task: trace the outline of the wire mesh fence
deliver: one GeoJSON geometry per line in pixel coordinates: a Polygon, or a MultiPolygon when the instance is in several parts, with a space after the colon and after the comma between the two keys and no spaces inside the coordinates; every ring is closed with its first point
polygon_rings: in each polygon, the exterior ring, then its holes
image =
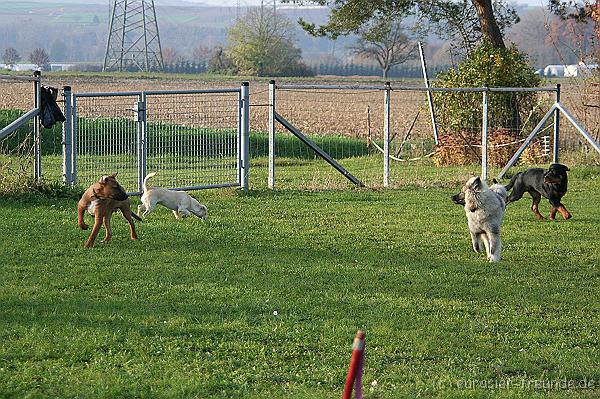
{"type": "MultiPolygon", "coordinates": [[[[539,133],[520,158],[526,165],[552,162],[554,117],[550,110],[556,100],[557,88],[433,88],[433,102],[436,115],[435,131],[428,104],[427,88],[406,86],[277,85],[274,109],[298,129],[369,187],[398,186],[406,183],[404,170],[408,162],[430,158],[437,166],[472,165],[475,173],[479,172],[488,177],[488,169],[498,171],[507,163],[534,129],[539,133]],[[389,171],[383,168],[386,143],[389,149],[389,171]],[[538,126],[541,120],[549,111],[551,116],[538,126]],[[386,91],[389,98],[389,114],[385,102],[386,91]],[[389,125],[389,143],[384,139],[389,125]]],[[[282,189],[291,186],[310,189],[341,187],[349,184],[343,175],[333,170],[310,149],[278,124],[275,143],[277,186],[282,189]]]]}
{"type": "MultiPolygon", "coordinates": [[[[34,173],[34,144],[33,125],[31,121],[1,139],[0,140],[0,192],[8,192],[30,180],[34,173]]],[[[0,127],[3,128],[22,116],[25,112],[34,107],[35,99],[35,92],[32,88],[32,83],[24,79],[18,80],[8,76],[0,76],[0,127]],[[21,97],[22,101],[18,104],[14,104],[12,93],[17,92],[21,97]]]]}
{"type": "Polygon", "coordinates": [[[72,163],[76,182],[85,186],[104,174],[117,172],[124,188],[130,192],[141,191],[141,181],[148,172],[158,172],[152,184],[174,189],[190,189],[238,185],[239,135],[239,89],[226,90],[170,91],[153,91],[129,93],[79,93],[73,95],[74,134],[72,163]]]}
{"type": "MultiPolygon", "coordinates": [[[[568,90],[564,90],[561,96],[561,100],[596,141],[600,143],[600,84],[587,80],[577,82],[580,83],[572,89],[568,90]]],[[[565,149],[568,154],[576,154],[579,161],[600,165],[600,155],[591,148],[589,144],[573,127],[568,124],[565,128],[561,122],[561,149],[565,149]]]]}
{"type": "Polygon", "coordinates": [[[239,105],[238,90],[231,92],[173,93],[150,92],[147,96],[147,172],[159,171],[153,183],[164,187],[175,188],[193,188],[238,185],[238,143],[239,105]]]}
{"type": "Polygon", "coordinates": [[[97,180],[100,176],[113,173],[118,173],[118,179],[125,189],[131,191],[137,191],[137,175],[138,123],[133,112],[135,105],[139,98],[138,93],[122,94],[115,93],[106,95],[81,93],[73,95],[73,150],[75,155],[73,161],[74,181],[81,186],[86,186],[97,180]]]}
{"type": "MultiPolygon", "coordinates": [[[[436,149],[433,158],[434,163],[439,166],[458,165],[482,165],[482,145],[487,144],[487,163],[492,167],[503,167],[525,140],[527,136],[536,126],[555,101],[555,93],[551,91],[489,91],[469,92],[454,91],[433,93],[436,106],[437,127],[440,133],[440,144],[436,149]],[[484,124],[486,122],[487,140],[483,138],[484,124]],[[483,110],[486,102],[487,110],[483,110]],[[483,118],[486,111],[487,117],[483,118]]],[[[546,162],[550,160],[551,139],[553,131],[553,119],[549,119],[534,141],[522,155],[521,160],[526,163],[546,162]]]]}
{"type": "MultiPolygon", "coordinates": [[[[160,94],[146,91],[146,170],[159,172],[153,184],[170,187],[211,186],[238,180],[239,144],[235,135],[239,128],[239,93],[196,94],[181,89],[185,84],[148,81],[139,84],[152,88],[176,88],[179,93],[160,94]]],[[[385,85],[360,86],[342,81],[333,88],[320,84],[278,84],[276,110],[369,187],[383,187],[383,159],[385,119],[385,85]]],[[[420,176],[419,161],[444,165],[440,148],[460,153],[478,173],[480,163],[483,102],[483,92],[463,93],[458,109],[445,106],[455,95],[451,88],[444,92],[433,92],[441,145],[436,148],[426,92],[416,86],[390,87],[389,186],[393,187],[431,180],[431,176],[420,176]]],[[[97,87],[116,89],[118,85],[136,91],[106,99],[77,97],[77,129],[84,129],[77,138],[77,178],[82,187],[102,174],[116,171],[131,191],[139,190],[139,123],[134,109],[140,100],[141,88],[120,83],[101,84],[97,87]]],[[[555,92],[542,90],[526,101],[517,93],[489,93],[489,154],[490,168],[517,148],[554,101],[555,92]],[[528,104],[517,116],[509,110],[528,104]]],[[[354,186],[287,130],[276,124],[276,188],[304,189],[346,188],[354,186]]],[[[251,87],[250,137],[251,169],[251,187],[259,188],[267,186],[269,149],[268,140],[269,98],[267,85],[255,82],[251,87]]],[[[33,177],[33,124],[30,123],[0,141],[1,176],[4,181],[9,176],[33,177]]],[[[598,142],[600,127],[600,96],[598,87],[581,82],[580,86],[563,88],[561,101],[598,142]]],[[[35,103],[31,81],[0,80],[0,102],[3,127],[26,112],[35,103]]],[[[599,156],[565,118],[561,116],[560,131],[561,159],[570,165],[580,162],[600,163],[599,156]]],[[[62,175],[62,138],[61,125],[51,129],[40,129],[44,180],[60,180],[62,175]]],[[[550,118],[523,157],[526,163],[544,164],[552,160],[554,118],[550,118]]],[[[203,84],[209,91],[220,83],[203,84]]],[[[449,168],[439,168],[436,173],[448,173],[449,168]]],[[[62,82],[54,81],[47,84],[60,87],[62,82]]]]}
{"type": "MultiPolygon", "coordinates": [[[[372,143],[382,144],[384,98],[381,90],[375,87],[361,87],[353,86],[332,88],[327,86],[311,88],[289,85],[277,86],[276,103],[277,113],[281,115],[358,179],[369,186],[382,180],[382,155],[372,143]]],[[[320,189],[325,188],[343,188],[353,185],[343,175],[331,169],[328,164],[313,151],[280,125],[276,123],[275,158],[276,185],[280,188],[320,189]]]]}

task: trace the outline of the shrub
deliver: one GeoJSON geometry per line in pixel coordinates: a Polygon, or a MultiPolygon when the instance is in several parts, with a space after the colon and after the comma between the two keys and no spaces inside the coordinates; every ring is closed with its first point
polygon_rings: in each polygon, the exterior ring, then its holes
{"type": "MultiPolygon", "coordinates": [[[[436,87],[482,87],[487,85],[494,87],[538,87],[542,81],[528,64],[527,56],[520,52],[514,44],[504,49],[494,47],[488,42],[483,42],[459,67],[440,74],[435,84],[436,87]]],[[[481,126],[482,106],[482,94],[478,93],[452,92],[454,93],[436,93],[434,97],[437,112],[444,128],[450,131],[457,129],[465,129],[479,130],[481,126]]],[[[502,93],[494,92],[489,94],[489,126],[496,128],[508,128],[519,135],[524,127],[521,122],[534,110],[537,97],[536,93],[502,93]]]]}

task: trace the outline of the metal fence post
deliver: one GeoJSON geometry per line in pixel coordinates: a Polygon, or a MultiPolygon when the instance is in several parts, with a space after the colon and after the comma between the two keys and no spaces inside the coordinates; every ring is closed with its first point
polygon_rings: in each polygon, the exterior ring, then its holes
{"type": "Polygon", "coordinates": [[[418,41],[418,45],[421,62],[423,76],[425,87],[427,90],[427,96],[434,136],[435,145],[439,145],[439,133],[438,133],[436,117],[433,101],[432,93],[430,87],[428,76],[426,63],[424,55],[422,43],[418,41]]]}
{"type": "Polygon", "coordinates": [[[485,85],[486,90],[483,91],[483,117],[482,126],[481,149],[481,158],[482,164],[481,177],[483,180],[487,180],[488,174],[488,117],[489,95],[489,89],[487,85],[485,85]]]}
{"type": "Polygon", "coordinates": [[[268,135],[269,133],[268,142],[268,189],[274,189],[275,179],[275,119],[274,114],[276,109],[275,106],[275,92],[276,88],[275,81],[271,80],[269,83],[269,120],[268,135]]]}
{"type": "MultiPolygon", "coordinates": [[[[553,163],[559,163],[559,132],[560,114],[560,110],[556,109],[554,116],[554,120],[553,143],[553,163]]],[[[556,103],[560,103],[560,89],[561,85],[557,83],[556,88],[556,103]]]]}
{"type": "Polygon", "coordinates": [[[63,91],[65,117],[65,121],[62,126],[62,140],[63,162],[63,181],[65,185],[69,186],[73,184],[72,173],[72,156],[73,152],[72,139],[72,117],[71,94],[71,86],[64,86],[63,91]]]}
{"type": "Polygon", "coordinates": [[[140,92],[139,99],[136,103],[134,109],[136,113],[137,123],[137,141],[138,173],[138,191],[143,191],[143,180],[146,174],[147,166],[147,160],[146,162],[147,154],[146,146],[147,128],[146,105],[146,92],[140,92]]]}
{"type": "Polygon", "coordinates": [[[71,100],[71,142],[72,146],[71,161],[71,169],[72,185],[75,185],[77,181],[77,143],[78,145],[77,138],[77,96],[72,93],[71,100]]]}
{"type": "Polygon", "coordinates": [[[33,75],[35,79],[34,82],[35,101],[34,103],[35,107],[38,111],[37,115],[34,119],[33,125],[34,145],[34,178],[37,183],[41,183],[42,175],[41,142],[41,134],[40,130],[41,118],[41,71],[34,71],[33,75]]]}
{"type": "Polygon", "coordinates": [[[383,129],[384,149],[384,158],[383,183],[384,187],[389,187],[390,149],[390,109],[391,91],[390,82],[385,82],[384,103],[384,125],[383,129]]]}
{"type": "Polygon", "coordinates": [[[250,166],[249,157],[249,82],[242,82],[241,87],[241,100],[240,109],[241,113],[240,147],[240,185],[242,189],[248,189],[249,164],[250,166]]]}

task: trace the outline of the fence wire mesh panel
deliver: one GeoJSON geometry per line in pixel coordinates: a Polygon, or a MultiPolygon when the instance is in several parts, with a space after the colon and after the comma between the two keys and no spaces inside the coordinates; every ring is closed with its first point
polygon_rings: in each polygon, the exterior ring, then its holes
{"type": "Polygon", "coordinates": [[[427,92],[416,90],[398,90],[392,88],[390,102],[390,171],[389,186],[393,187],[407,183],[424,182],[427,178],[418,175],[422,172],[417,168],[406,168],[421,160],[428,160],[432,156],[435,149],[434,135],[427,100],[427,92]]]}
{"type": "MultiPolygon", "coordinates": [[[[7,132],[0,134],[0,191],[5,193],[25,187],[33,182],[36,154],[34,119],[26,122],[10,133],[7,132]]],[[[12,124],[19,123],[18,121],[36,108],[36,78],[22,76],[0,75],[0,130],[12,124]]],[[[40,149],[46,154],[52,154],[56,144],[56,138],[52,136],[53,131],[49,129],[43,129],[40,133],[44,136],[39,140],[44,143],[45,147],[40,149]]],[[[57,146],[60,152],[60,140],[57,146]]]]}
{"type": "Polygon", "coordinates": [[[213,92],[170,94],[147,94],[147,172],[158,172],[152,183],[162,187],[183,189],[231,186],[239,185],[238,165],[239,155],[238,130],[239,91],[213,92]]]}
{"type": "MultiPolygon", "coordinates": [[[[15,131],[0,139],[0,192],[10,192],[18,186],[22,186],[26,181],[30,181],[33,176],[34,150],[33,121],[29,122],[15,131]]],[[[23,80],[18,80],[7,78],[0,78],[0,129],[8,126],[28,111],[34,107],[35,93],[31,82],[23,80]]]]}
{"type": "MultiPolygon", "coordinates": [[[[433,102],[436,115],[434,130],[426,88],[414,86],[361,86],[277,85],[275,110],[321,147],[351,173],[370,187],[397,186],[404,184],[436,184],[436,176],[419,176],[422,168],[405,168],[422,162],[442,166],[474,166],[474,172],[480,172],[488,177],[500,170],[510,160],[533,130],[538,131],[538,135],[528,149],[522,155],[522,164],[548,163],[552,161],[554,117],[543,119],[556,101],[556,88],[433,88],[433,102]],[[389,169],[385,168],[384,159],[386,144],[389,149],[389,169]],[[385,143],[386,127],[389,126],[389,142],[385,143]],[[385,100],[389,95],[389,114],[385,100]],[[385,172],[389,173],[389,179],[385,179],[385,172]]],[[[316,157],[311,150],[277,124],[275,180],[278,187],[325,188],[345,186],[349,184],[345,178],[316,157]]],[[[448,170],[440,169],[436,173],[444,174],[448,170]]]]}
{"type": "Polygon", "coordinates": [[[103,175],[117,172],[119,182],[128,192],[134,192],[138,190],[138,124],[136,115],[133,110],[140,97],[138,94],[120,95],[75,94],[73,107],[75,116],[73,129],[75,133],[73,147],[76,155],[74,169],[76,176],[76,183],[84,188],[99,179],[103,175]]]}
{"type": "MultiPolygon", "coordinates": [[[[526,138],[535,128],[554,103],[556,97],[554,92],[490,92],[489,96],[488,141],[488,163],[492,168],[503,167],[524,142],[526,138]]],[[[554,117],[550,117],[542,126],[535,138],[520,156],[520,163],[526,165],[552,163],[554,117]]],[[[567,122],[561,125],[566,128],[567,122]]]]}
{"type": "MultiPolygon", "coordinates": [[[[563,88],[561,97],[561,101],[574,116],[578,121],[590,134],[595,141],[600,143],[600,84],[582,80],[571,79],[568,85],[563,84],[563,88]],[[563,89],[566,85],[567,90],[563,89]]],[[[600,165],[600,156],[578,132],[573,126],[567,123],[563,122],[564,118],[561,121],[561,131],[560,148],[565,150],[566,154],[569,154],[571,158],[578,158],[575,161],[585,162],[600,165]]],[[[567,162],[572,161],[567,158],[567,162]]]]}
{"type": "MultiPolygon", "coordinates": [[[[367,186],[382,185],[382,162],[383,156],[372,143],[382,146],[384,97],[383,91],[377,87],[321,87],[307,88],[288,86],[278,86],[276,92],[276,112],[288,121],[353,175],[367,186]]],[[[276,188],[322,189],[327,188],[347,188],[353,184],[279,124],[276,124],[275,157],[276,188]]]]}
{"type": "MultiPolygon", "coordinates": [[[[497,172],[510,160],[554,103],[556,94],[554,89],[529,90],[525,89],[496,88],[464,89],[437,89],[433,93],[433,98],[439,142],[437,146],[430,147],[432,162],[437,166],[457,166],[472,165],[474,173],[488,173],[488,177],[497,172]],[[482,152],[483,144],[487,145],[487,159],[482,152]],[[487,107],[487,118],[484,119],[484,103],[487,107]],[[487,141],[483,132],[487,130],[487,141]]],[[[541,128],[536,138],[525,152],[521,155],[520,162],[524,164],[532,164],[550,162],[552,157],[554,118],[549,118],[541,128]]]]}

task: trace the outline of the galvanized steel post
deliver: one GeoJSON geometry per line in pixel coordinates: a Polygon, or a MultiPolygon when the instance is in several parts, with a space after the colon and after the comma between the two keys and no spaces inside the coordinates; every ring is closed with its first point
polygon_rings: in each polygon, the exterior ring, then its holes
{"type": "Polygon", "coordinates": [[[78,144],[77,139],[77,96],[74,94],[72,94],[71,99],[71,143],[73,149],[71,155],[71,169],[72,185],[75,185],[77,180],[77,152],[78,154],[77,147],[78,144]]]}
{"type": "Polygon", "coordinates": [[[248,189],[249,163],[250,165],[249,158],[249,82],[242,82],[241,87],[241,100],[240,109],[241,113],[240,149],[240,185],[242,189],[248,189]]]}
{"type": "Polygon", "coordinates": [[[422,43],[418,41],[418,45],[421,62],[424,82],[427,93],[428,103],[430,111],[431,121],[433,129],[435,146],[439,144],[439,133],[438,133],[436,117],[433,101],[432,93],[430,87],[428,76],[426,63],[424,55],[422,43]]]}
{"type": "Polygon", "coordinates": [[[146,92],[140,92],[138,103],[136,102],[134,110],[136,114],[137,128],[137,137],[138,159],[138,191],[143,191],[143,180],[146,175],[147,167],[147,151],[146,147],[147,133],[146,96],[146,92]]]}
{"type": "Polygon", "coordinates": [[[390,116],[391,112],[390,111],[391,89],[390,82],[385,82],[384,101],[384,127],[383,131],[384,147],[384,168],[383,173],[384,177],[383,182],[384,187],[388,187],[389,185],[390,152],[390,116]]]}
{"type": "MultiPolygon", "coordinates": [[[[553,144],[553,163],[559,163],[559,132],[560,114],[560,110],[556,109],[554,116],[553,144]]],[[[560,89],[561,85],[557,83],[556,88],[556,103],[560,103],[560,89]]]]}
{"type": "MultiPolygon", "coordinates": [[[[487,180],[488,174],[488,118],[489,96],[489,90],[485,90],[483,93],[483,117],[482,126],[481,149],[481,160],[482,162],[481,177],[483,180],[487,180]]],[[[487,85],[485,85],[485,89],[489,89],[487,85]]]]}
{"type": "Polygon", "coordinates": [[[63,181],[65,185],[70,186],[73,184],[72,173],[72,156],[73,152],[72,139],[72,112],[71,97],[72,95],[70,86],[64,86],[63,90],[65,121],[62,126],[62,137],[63,165],[62,169],[63,173],[63,181]]]}
{"type": "Polygon", "coordinates": [[[275,81],[271,80],[269,84],[269,107],[268,148],[268,188],[274,189],[275,179],[275,131],[276,133],[275,124],[275,92],[276,88],[275,81]]]}
{"type": "Polygon", "coordinates": [[[42,178],[41,138],[40,129],[42,115],[41,114],[41,71],[33,71],[34,81],[35,100],[34,104],[38,112],[34,119],[33,127],[34,143],[34,178],[37,183],[40,183],[42,178]]]}

